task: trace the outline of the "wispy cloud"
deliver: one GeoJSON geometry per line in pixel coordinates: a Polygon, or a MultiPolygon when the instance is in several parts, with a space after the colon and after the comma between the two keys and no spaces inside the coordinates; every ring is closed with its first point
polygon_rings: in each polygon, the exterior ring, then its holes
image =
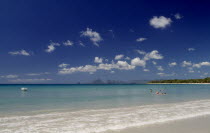
{"type": "Polygon", "coordinates": [[[8,53],[11,55],[17,55],[30,56],[30,53],[25,50],[22,50],[18,51],[14,51],[8,53]]]}
{"type": "Polygon", "coordinates": [[[195,48],[189,48],[186,50],[191,51],[195,51],[195,48]]]}
{"type": "Polygon", "coordinates": [[[69,66],[69,64],[63,63],[59,65],[58,66],[58,67],[63,68],[65,68],[69,66]]]}
{"type": "Polygon", "coordinates": [[[81,41],[80,41],[77,43],[81,46],[85,47],[84,43],[81,41]]]}
{"type": "Polygon", "coordinates": [[[165,73],[157,73],[157,75],[162,76],[173,76],[177,74],[174,73],[169,74],[165,73]]]}
{"type": "Polygon", "coordinates": [[[21,83],[38,83],[36,82],[40,83],[38,82],[44,82],[52,80],[52,79],[45,78],[41,78],[39,79],[19,79],[9,80],[10,82],[21,83]]]}
{"type": "Polygon", "coordinates": [[[43,75],[47,75],[51,73],[48,72],[44,72],[40,73],[29,73],[25,75],[32,76],[36,76],[43,75]]]}
{"type": "Polygon", "coordinates": [[[173,16],[177,19],[182,19],[184,17],[182,16],[178,13],[177,13],[173,16]]]}
{"type": "Polygon", "coordinates": [[[158,16],[160,17],[154,16],[155,17],[151,18],[149,22],[151,26],[157,29],[160,28],[164,29],[165,28],[168,26],[170,26],[170,25],[172,22],[173,21],[169,18],[167,18],[163,16],[158,16]]]}
{"type": "Polygon", "coordinates": [[[173,67],[177,65],[177,63],[176,62],[172,62],[168,64],[170,67],[173,67]]]}
{"type": "Polygon", "coordinates": [[[157,70],[161,71],[165,71],[164,70],[162,66],[156,66],[157,70]]]}
{"type": "Polygon", "coordinates": [[[64,42],[63,41],[64,46],[73,46],[74,43],[72,41],[68,40],[64,42]]]}
{"type": "Polygon", "coordinates": [[[146,38],[141,37],[135,40],[138,42],[142,42],[148,39],[146,38]]]}
{"type": "Polygon", "coordinates": [[[81,34],[81,36],[86,37],[88,37],[93,43],[95,45],[99,47],[99,44],[97,44],[103,40],[99,33],[95,31],[91,30],[93,29],[87,28],[86,31],[82,31],[81,34]]]}
{"type": "Polygon", "coordinates": [[[6,78],[10,79],[13,78],[17,78],[18,76],[19,75],[10,74],[8,75],[6,75],[0,76],[2,78],[6,78]]]}
{"type": "Polygon", "coordinates": [[[144,55],[147,53],[145,51],[141,50],[137,50],[135,51],[139,54],[144,55]]]}

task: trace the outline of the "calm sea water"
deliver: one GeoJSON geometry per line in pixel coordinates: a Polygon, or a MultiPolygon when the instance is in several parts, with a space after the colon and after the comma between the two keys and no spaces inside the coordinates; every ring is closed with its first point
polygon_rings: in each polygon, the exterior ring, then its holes
{"type": "Polygon", "coordinates": [[[81,133],[102,132],[110,130],[118,130],[130,127],[169,121],[174,120],[181,119],[210,114],[210,85],[0,85],[0,132],[7,133],[22,132],[48,132],[81,133]],[[167,93],[167,95],[155,95],[154,92],[161,90],[167,93]],[[20,89],[22,87],[27,87],[28,91],[23,93],[20,89]],[[154,89],[152,94],[149,89],[154,89]]]}

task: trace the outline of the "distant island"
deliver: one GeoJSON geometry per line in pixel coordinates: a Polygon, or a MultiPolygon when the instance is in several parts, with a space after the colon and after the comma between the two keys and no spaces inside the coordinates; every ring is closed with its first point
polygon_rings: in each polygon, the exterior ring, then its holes
{"type": "Polygon", "coordinates": [[[187,83],[185,84],[190,83],[194,84],[198,83],[196,84],[203,83],[210,83],[210,77],[206,77],[208,78],[200,79],[180,79],[166,80],[153,80],[148,82],[148,84],[157,84],[155,83],[160,84],[174,84],[172,83],[177,84],[183,84],[187,83]]]}

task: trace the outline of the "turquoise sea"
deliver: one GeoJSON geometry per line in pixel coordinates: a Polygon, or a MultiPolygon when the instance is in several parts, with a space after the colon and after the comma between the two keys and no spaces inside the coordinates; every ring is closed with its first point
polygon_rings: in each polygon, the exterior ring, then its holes
{"type": "Polygon", "coordinates": [[[210,115],[210,85],[206,84],[182,85],[147,85],[143,84],[141,85],[0,85],[0,132],[3,133],[59,133],[81,133],[104,132],[115,130],[121,130],[126,128],[142,126],[143,125],[189,118],[206,115],[210,115]],[[160,90],[167,93],[166,95],[156,95],[155,92],[160,90]],[[19,89],[22,87],[27,87],[28,91],[24,92],[19,89]],[[151,88],[153,91],[151,94],[150,90],[151,88]]]}

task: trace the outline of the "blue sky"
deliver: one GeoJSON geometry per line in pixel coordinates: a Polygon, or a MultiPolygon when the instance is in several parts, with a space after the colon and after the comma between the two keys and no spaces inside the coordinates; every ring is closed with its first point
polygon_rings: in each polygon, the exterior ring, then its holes
{"type": "Polygon", "coordinates": [[[117,0],[113,1],[109,0],[99,1],[93,0],[89,1],[81,0],[73,0],[69,1],[65,0],[60,1],[56,0],[34,1],[30,0],[10,1],[0,1],[0,15],[1,19],[0,24],[1,29],[0,32],[0,83],[67,83],[88,82],[99,78],[105,80],[109,79],[114,80],[143,80],[184,78],[199,78],[208,77],[210,73],[210,56],[209,52],[210,46],[210,29],[210,10],[208,1],[165,1],[137,0],[123,1],[117,0]]]}

